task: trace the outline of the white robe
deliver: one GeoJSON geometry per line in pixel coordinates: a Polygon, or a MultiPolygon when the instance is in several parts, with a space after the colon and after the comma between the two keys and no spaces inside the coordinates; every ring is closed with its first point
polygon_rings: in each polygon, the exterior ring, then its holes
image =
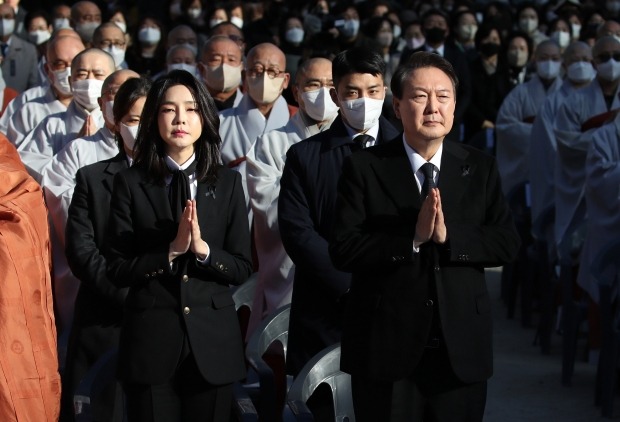
{"type": "Polygon", "coordinates": [[[4,112],[0,118],[0,132],[7,134],[8,123],[11,117],[15,111],[20,107],[27,102],[31,101],[36,98],[43,97],[49,88],[46,86],[37,86],[26,90],[13,99],[7,106],[4,112]]]}
{"type": "MultiPolygon", "coordinates": [[[[539,219],[543,217],[544,212],[555,205],[554,191],[555,187],[554,173],[557,148],[554,130],[554,123],[557,112],[564,102],[566,98],[576,90],[569,80],[565,80],[561,88],[548,96],[532,126],[531,141],[529,157],[529,172],[532,222],[534,231],[539,224],[539,219]]],[[[550,246],[555,245],[552,228],[546,233],[532,233],[537,238],[545,238],[550,246]]]]}
{"type": "MultiPolygon", "coordinates": [[[[604,126],[593,133],[586,160],[586,181],[585,198],[588,215],[586,235],[581,257],[581,263],[577,280],[579,285],[588,292],[594,301],[598,303],[599,299],[598,281],[592,277],[591,266],[602,251],[612,242],[620,240],[620,114],[612,123],[604,126]]],[[[603,273],[609,283],[613,284],[615,270],[610,273],[603,273]]],[[[613,292],[612,302],[617,294],[617,285],[613,292]]]]}
{"type": "Polygon", "coordinates": [[[52,257],[54,277],[54,292],[58,315],[64,327],[69,327],[80,282],[72,273],[68,264],[65,253],[65,230],[68,214],[68,210],[76,182],[75,178],[78,170],[87,165],[116,156],[118,152],[118,148],[110,130],[104,127],[89,137],[74,139],[55,155],[48,166],[44,170],[42,183],[47,205],[51,229],[50,237],[52,246],[52,257]]]}
{"type": "MultiPolygon", "coordinates": [[[[41,183],[42,175],[45,168],[50,162],[54,155],[58,152],[68,143],[77,138],[78,134],[82,128],[88,115],[86,111],[74,101],[72,101],[65,112],[58,113],[47,117],[37,126],[33,132],[24,139],[18,150],[22,160],[28,171],[39,183],[41,183]]],[[[97,108],[90,112],[98,128],[104,127],[104,120],[100,108],[97,108]]]]}
{"type": "Polygon", "coordinates": [[[33,99],[23,104],[17,108],[9,120],[6,133],[7,138],[18,148],[28,134],[32,132],[41,121],[46,117],[50,115],[66,111],[67,107],[57,99],[52,89],[48,89],[44,96],[33,99]]]}
{"type": "Polygon", "coordinates": [[[279,231],[277,211],[281,177],[289,147],[300,141],[329,128],[333,119],[320,128],[315,124],[308,126],[304,120],[303,112],[299,110],[284,127],[260,136],[247,154],[246,167],[247,186],[254,217],[254,236],[259,265],[258,280],[248,330],[248,337],[264,317],[265,317],[280,307],[290,303],[293,285],[294,265],[283,247],[279,231]]]}
{"type": "Polygon", "coordinates": [[[547,97],[557,91],[562,86],[562,79],[557,77],[546,91],[543,84],[537,75],[533,75],[529,81],[514,88],[504,100],[499,110],[496,122],[496,156],[503,189],[506,194],[510,193],[514,188],[523,182],[529,181],[529,151],[531,140],[532,123],[531,118],[540,118],[537,114],[539,109],[547,97]]]}
{"type": "MultiPolygon", "coordinates": [[[[590,129],[582,132],[582,124],[586,123],[590,118],[609,111],[607,107],[603,93],[597,80],[593,80],[588,86],[570,95],[559,109],[555,121],[554,128],[557,144],[557,151],[555,167],[555,198],[556,204],[555,237],[560,259],[566,262],[570,259],[569,254],[572,235],[583,223],[586,215],[584,195],[585,179],[585,164],[587,152],[592,139],[592,133],[597,129],[590,129]]],[[[611,109],[616,109],[620,107],[619,90],[615,93],[611,109]]]]}

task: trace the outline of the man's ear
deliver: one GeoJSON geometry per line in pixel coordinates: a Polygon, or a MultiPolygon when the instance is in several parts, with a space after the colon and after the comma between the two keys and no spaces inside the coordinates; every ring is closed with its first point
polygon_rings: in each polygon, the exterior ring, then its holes
{"type": "Polygon", "coordinates": [[[396,117],[400,120],[401,118],[399,108],[400,103],[400,99],[395,96],[393,96],[392,100],[392,104],[394,111],[396,117]]]}
{"type": "Polygon", "coordinates": [[[333,87],[329,90],[332,101],[339,107],[341,107],[340,101],[337,95],[337,93],[335,87],[333,87]]]}

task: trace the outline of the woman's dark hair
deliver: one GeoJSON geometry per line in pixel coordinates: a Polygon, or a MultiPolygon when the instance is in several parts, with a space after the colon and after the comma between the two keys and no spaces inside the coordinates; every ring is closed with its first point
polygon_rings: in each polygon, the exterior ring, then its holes
{"type": "Polygon", "coordinates": [[[500,40],[500,46],[504,46],[504,40],[502,36],[502,32],[499,27],[492,23],[484,23],[480,25],[478,31],[477,31],[474,39],[475,41],[476,48],[479,48],[482,43],[482,41],[486,38],[495,30],[499,36],[500,40]]]}
{"type": "MultiPolygon", "coordinates": [[[[148,78],[129,78],[120,86],[114,98],[113,113],[115,123],[119,123],[122,119],[130,110],[138,99],[142,97],[146,97],[151,87],[151,82],[148,78]]],[[[121,152],[123,150],[123,140],[119,133],[115,133],[115,138],[121,152]]]]}
{"type": "Polygon", "coordinates": [[[386,72],[386,64],[382,56],[368,48],[360,47],[356,47],[340,52],[334,59],[332,63],[332,73],[335,87],[337,87],[340,81],[344,76],[355,73],[359,73],[363,74],[367,73],[376,76],[380,76],[383,78],[386,72]]]}
{"type": "Polygon", "coordinates": [[[455,100],[458,86],[458,78],[450,62],[445,59],[441,56],[437,54],[428,52],[415,52],[408,60],[405,64],[400,64],[391,80],[391,90],[395,98],[402,99],[403,93],[403,86],[407,79],[417,70],[423,68],[436,68],[444,72],[450,79],[453,86],[455,100]]]}
{"type": "Polygon", "coordinates": [[[549,37],[554,31],[556,26],[559,22],[564,22],[567,26],[570,34],[572,35],[572,31],[571,26],[568,20],[567,20],[562,17],[558,17],[550,22],[547,29],[546,33],[549,37]]]}
{"type": "Polygon", "coordinates": [[[34,11],[26,13],[26,15],[24,21],[24,29],[27,33],[28,32],[28,28],[33,19],[40,17],[43,18],[48,26],[52,24],[52,20],[50,14],[44,10],[43,9],[39,9],[34,11]]]}
{"type": "Polygon", "coordinates": [[[190,91],[196,103],[196,107],[200,116],[202,125],[202,133],[194,144],[195,159],[197,163],[196,174],[198,181],[215,182],[217,170],[220,166],[220,151],[221,139],[219,133],[219,126],[220,122],[214,102],[204,85],[188,72],[184,70],[173,70],[155,81],[152,86],[146,99],[134,149],[135,159],[135,165],[139,165],[145,168],[149,176],[157,182],[164,183],[165,178],[170,172],[165,162],[166,153],[165,149],[166,145],[159,132],[158,120],[159,112],[166,91],[173,86],[183,85],[190,91]]]}
{"type": "Polygon", "coordinates": [[[376,39],[379,31],[383,23],[387,22],[392,30],[395,24],[389,19],[385,16],[376,16],[371,18],[370,18],[364,26],[364,31],[365,35],[371,39],[376,39]]]}
{"type": "Polygon", "coordinates": [[[526,42],[528,49],[528,63],[534,52],[534,47],[532,38],[529,35],[522,31],[512,31],[508,36],[505,41],[502,45],[502,49],[505,55],[509,47],[512,40],[516,38],[523,38],[526,42]]]}

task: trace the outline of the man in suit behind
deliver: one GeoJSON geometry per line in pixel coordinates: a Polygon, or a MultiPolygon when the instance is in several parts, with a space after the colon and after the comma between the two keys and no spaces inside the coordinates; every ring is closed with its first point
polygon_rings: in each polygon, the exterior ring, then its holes
{"type": "Polygon", "coordinates": [[[343,304],[342,299],[350,284],[350,275],[335,269],[328,255],[328,239],[333,225],[337,183],[343,160],[353,152],[364,147],[360,142],[366,140],[366,146],[386,141],[396,136],[397,132],[387,120],[380,116],[386,91],[384,82],[385,64],[380,55],[360,48],[355,48],[340,53],[332,62],[332,74],[335,86],[330,92],[332,99],[340,108],[339,116],[334,120],[330,129],[291,146],[287,153],[286,164],[283,171],[278,211],[280,231],[284,247],[296,266],[292,295],[287,356],[287,371],[295,376],[310,358],[327,346],[340,341],[343,304]]]}
{"type": "Polygon", "coordinates": [[[452,65],[459,82],[457,90],[457,94],[459,99],[454,114],[453,128],[447,136],[447,139],[453,141],[460,141],[463,134],[461,128],[463,116],[471,101],[471,86],[469,65],[465,53],[451,41],[447,41],[450,33],[447,17],[443,12],[437,9],[431,9],[424,14],[422,18],[422,31],[425,36],[425,44],[417,49],[413,50],[406,50],[402,53],[400,64],[405,64],[413,53],[420,51],[433,52],[443,57],[452,65]]]}
{"type": "Polygon", "coordinates": [[[17,25],[15,11],[7,2],[0,4],[0,18],[4,23],[0,28],[0,56],[2,73],[7,87],[11,88],[20,93],[29,88],[36,86],[39,82],[37,62],[37,54],[35,46],[29,42],[22,39],[15,35],[17,25]]]}
{"type": "Polygon", "coordinates": [[[418,51],[393,77],[391,84],[395,114],[403,123],[404,133],[390,142],[355,154],[345,162],[339,184],[333,234],[329,252],[337,269],[353,273],[343,326],[341,368],[351,374],[355,412],[358,421],[482,421],[486,400],[486,380],[492,375],[492,351],[490,301],[484,277],[484,267],[501,265],[514,259],[519,246],[519,238],[501,190],[495,159],[469,147],[444,140],[453,126],[457,79],[450,63],[436,54],[418,51]]]}

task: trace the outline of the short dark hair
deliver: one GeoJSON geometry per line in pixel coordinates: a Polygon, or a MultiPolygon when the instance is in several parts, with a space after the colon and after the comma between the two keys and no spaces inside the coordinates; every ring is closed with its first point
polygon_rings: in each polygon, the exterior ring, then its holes
{"type": "MultiPolygon", "coordinates": [[[[114,98],[113,113],[115,123],[119,123],[123,117],[127,114],[139,98],[146,97],[151,87],[151,81],[146,78],[131,77],[124,82],[119,88],[114,98]]],[[[120,151],[123,151],[123,140],[119,133],[115,133],[115,137],[120,151]]]]}
{"type": "Polygon", "coordinates": [[[165,179],[170,173],[165,161],[165,143],[159,133],[158,121],[159,111],[166,91],[173,86],[183,85],[190,91],[196,103],[196,107],[201,118],[202,132],[194,144],[195,159],[197,163],[196,174],[198,180],[213,184],[216,180],[217,170],[221,167],[220,160],[220,151],[221,139],[219,133],[220,120],[213,99],[202,82],[198,81],[195,77],[185,70],[173,70],[155,81],[147,96],[144,107],[134,149],[135,159],[135,165],[143,167],[149,176],[157,183],[163,184],[165,179]]]}
{"type": "Polygon", "coordinates": [[[382,56],[368,48],[356,47],[341,52],[333,59],[332,66],[332,74],[335,86],[337,87],[341,79],[347,75],[355,73],[368,74],[375,76],[381,76],[383,78],[386,72],[386,64],[382,56]]]}
{"type": "Polygon", "coordinates": [[[435,53],[427,52],[415,52],[405,64],[399,66],[391,80],[391,89],[394,97],[402,100],[403,90],[403,86],[406,80],[418,69],[431,67],[436,68],[444,72],[450,79],[453,86],[455,99],[458,86],[458,78],[450,62],[445,59],[441,56],[435,53]]]}

